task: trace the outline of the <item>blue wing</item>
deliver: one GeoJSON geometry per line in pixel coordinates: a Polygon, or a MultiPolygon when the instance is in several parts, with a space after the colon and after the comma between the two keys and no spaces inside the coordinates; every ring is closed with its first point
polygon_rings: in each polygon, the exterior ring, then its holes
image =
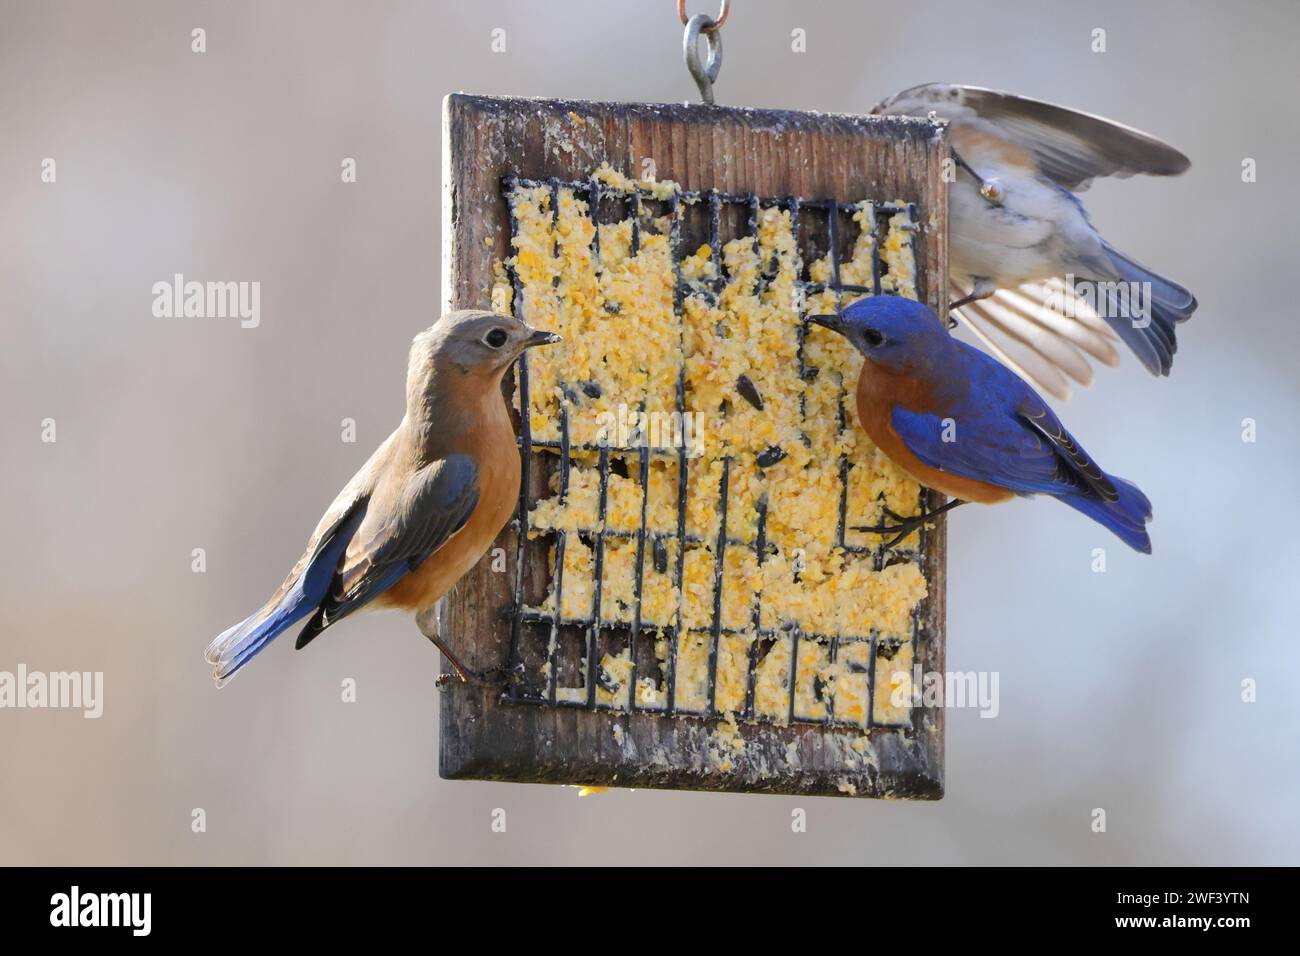
{"type": "Polygon", "coordinates": [[[302,648],[323,630],[380,595],[433,554],[466,524],[478,503],[477,465],[465,455],[455,454],[431,463],[411,477],[391,512],[377,530],[363,543],[358,555],[338,570],[329,593],[298,637],[295,647],[302,648]]]}
{"type": "Polygon", "coordinates": [[[1112,501],[1116,494],[1112,484],[1038,395],[1017,376],[981,352],[959,342],[971,385],[970,392],[955,410],[946,415],[917,412],[896,405],[890,416],[895,430],[906,445],[922,462],[936,469],[1004,487],[1021,494],[1048,494],[1091,493],[1112,501]]]}
{"type": "Polygon", "coordinates": [[[348,562],[348,547],[360,531],[372,502],[373,484],[365,468],[340,495],[309,542],[308,549],[279,590],[263,608],[218,636],[205,652],[219,684],[226,681],[280,634],[304,618],[311,616],[298,640],[299,648],[326,627],[373,599],[418,565],[464,526],[478,501],[477,466],[464,455],[452,455],[428,465],[410,478],[392,513],[360,550],[360,557],[348,562]]]}
{"type": "Polygon", "coordinates": [[[1145,527],[1152,514],[1150,501],[1134,484],[1108,475],[1093,460],[1036,393],[1018,377],[985,354],[958,342],[963,351],[961,360],[969,376],[970,390],[957,409],[944,416],[895,406],[891,412],[893,428],[910,451],[929,467],[1007,488],[1021,494],[1050,494],[1106,527],[1139,552],[1150,553],[1151,543],[1145,527]]]}
{"type": "Polygon", "coordinates": [[[349,502],[313,539],[307,551],[281,587],[264,607],[221,634],[210,644],[205,654],[207,660],[214,665],[214,677],[220,686],[278,636],[301,619],[315,612],[327,594],[338,564],[366,513],[367,497],[361,496],[349,502]]]}

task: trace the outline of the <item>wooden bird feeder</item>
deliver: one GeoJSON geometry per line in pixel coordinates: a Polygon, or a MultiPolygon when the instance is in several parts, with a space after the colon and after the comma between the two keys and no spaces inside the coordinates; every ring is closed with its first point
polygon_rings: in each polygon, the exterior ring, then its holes
{"type": "MultiPolygon", "coordinates": [[[[639,525],[619,532],[610,527],[611,484],[626,479],[646,493],[651,456],[612,445],[585,447],[570,434],[569,399],[560,397],[557,431],[544,438],[526,414],[516,417],[524,473],[517,521],[498,538],[507,560],[482,560],[450,594],[438,616],[440,631],[471,667],[508,667],[512,682],[498,689],[453,682],[441,697],[440,773],[445,778],[798,794],[937,799],[943,792],[943,709],[912,705],[884,720],[880,707],[884,667],[901,646],[915,669],[943,672],[945,527],[938,517],[906,552],[853,543],[846,537],[846,490],[840,493],[837,547],[878,569],[907,560],[925,577],[926,595],[910,614],[910,631],[891,640],[880,634],[814,634],[764,611],[780,597],[769,582],[757,591],[738,697],[723,709],[723,644],[738,631],[725,620],[723,594],[732,584],[728,561],[719,561],[707,592],[683,593],[681,554],[695,547],[720,555],[733,548],[759,572],[772,552],[767,498],[747,535],[728,528],[728,503],[763,465],[743,453],[726,459],[716,493],[717,534],[692,534],[686,521],[688,456],[672,464],[681,489],[680,520],[671,530],[647,528],[644,504],[639,525]],[[702,705],[687,706],[679,642],[687,618],[648,623],[641,584],[653,576],[703,624],[694,628],[707,659],[702,705]],[[590,528],[540,530],[531,523],[535,502],[567,487],[580,454],[582,466],[599,479],[599,520],[590,528]],[[602,606],[602,566],[616,536],[635,558],[635,587],[621,617],[602,606]],[[595,559],[595,578],[586,614],[570,615],[561,596],[565,558],[579,542],[595,559]],[[797,688],[805,650],[832,664],[848,660],[851,641],[858,653],[834,690],[813,674],[811,690],[797,688]],[[776,716],[759,712],[774,673],[789,680],[789,711],[776,716]],[[854,678],[862,680],[864,713],[848,721],[834,706],[854,678]],[[601,663],[621,654],[628,667],[615,676],[601,663]],[[783,672],[764,664],[777,647],[788,663],[783,672]]],[[[454,94],[445,99],[444,285],[447,309],[491,307],[505,275],[516,314],[534,324],[529,305],[538,300],[512,266],[518,222],[509,197],[521,187],[550,190],[556,216],[562,195],[583,201],[597,224],[612,206],[634,221],[631,256],[652,220],[668,238],[675,273],[674,306],[679,321],[691,294],[709,295],[708,280],[682,276],[683,259],[707,245],[718,263],[729,240],[755,236],[762,211],[776,208],[792,226],[799,255],[798,296],[882,293],[884,225],[901,213],[911,225],[915,296],[943,315],[947,298],[946,127],[924,120],[680,105],[608,104],[454,94]],[[870,231],[874,269],[856,286],[840,275],[856,232],[870,231]],[[672,190],[644,186],[646,159],[672,190]],[[623,187],[596,172],[605,164],[629,178],[623,187]],[[817,258],[829,264],[829,275],[816,279],[806,266],[817,258]]],[[[508,385],[507,400],[528,406],[529,373],[526,364],[508,385]]],[[[794,387],[812,380],[799,330],[800,354],[787,370],[794,387]]],[[[638,334],[634,308],[608,315],[634,341],[638,334]]],[[[856,461],[834,461],[843,489],[856,461]]],[[[560,381],[565,394],[583,402],[582,383],[560,381]]],[[[712,279],[715,292],[727,279],[720,271],[712,279]]]]}

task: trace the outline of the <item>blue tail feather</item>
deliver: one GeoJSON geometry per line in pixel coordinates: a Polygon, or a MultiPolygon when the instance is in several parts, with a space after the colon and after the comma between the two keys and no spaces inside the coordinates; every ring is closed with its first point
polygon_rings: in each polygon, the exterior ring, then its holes
{"type": "Polygon", "coordinates": [[[1134,325],[1133,317],[1113,314],[1115,310],[1106,308],[1100,310],[1101,316],[1153,375],[1168,375],[1172,366],[1173,356],[1177,349],[1175,326],[1188,319],[1197,308],[1198,303],[1190,291],[1146,268],[1106,243],[1102,243],[1108,260],[1098,271],[1110,274],[1103,278],[1092,280],[1102,282],[1119,280],[1129,283],[1140,283],[1149,293],[1150,316],[1147,324],[1140,328],[1134,325]]]}
{"type": "Polygon", "coordinates": [[[1145,494],[1134,484],[1125,480],[1109,476],[1119,494],[1118,501],[1106,501],[1096,496],[1072,494],[1058,496],[1061,501],[1109,529],[1128,545],[1141,553],[1151,554],[1152,546],[1145,524],[1152,519],[1152,506],[1145,494]]]}
{"type": "Polygon", "coordinates": [[[219,683],[226,681],[278,636],[318,608],[327,595],[338,564],[365,512],[365,508],[358,508],[322,540],[307,566],[280,600],[273,606],[261,609],[217,637],[209,647],[207,657],[215,666],[214,675],[219,683]]]}

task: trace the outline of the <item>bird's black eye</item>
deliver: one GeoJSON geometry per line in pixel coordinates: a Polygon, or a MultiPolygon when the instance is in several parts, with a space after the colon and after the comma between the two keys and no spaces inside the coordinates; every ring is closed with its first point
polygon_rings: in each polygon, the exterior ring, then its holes
{"type": "Polygon", "coordinates": [[[876,329],[868,328],[863,331],[863,338],[867,345],[871,347],[878,347],[884,343],[884,335],[876,329]]]}
{"type": "Polygon", "coordinates": [[[495,328],[488,331],[484,338],[484,342],[492,348],[497,349],[501,348],[506,342],[508,338],[507,334],[503,329],[495,328]]]}

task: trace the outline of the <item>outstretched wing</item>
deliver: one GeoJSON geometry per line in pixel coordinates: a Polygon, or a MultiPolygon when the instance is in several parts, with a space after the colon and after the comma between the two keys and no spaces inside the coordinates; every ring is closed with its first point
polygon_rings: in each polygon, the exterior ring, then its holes
{"type": "Polygon", "coordinates": [[[455,454],[426,465],[407,480],[383,520],[367,538],[360,540],[337,571],[331,589],[319,609],[300,634],[295,646],[301,649],[321,631],[377,597],[425,561],[466,525],[479,500],[478,468],[468,456],[455,454]]]}
{"type": "Polygon", "coordinates": [[[1007,139],[1029,150],[1035,158],[1042,173],[1067,189],[1080,192],[1096,177],[1113,176],[1124,178],[1137,174],[1160,175],[1178,175],[1189,169],[1190,161],[1184,154],[1149,134],[1106,118],[1023,96],[976,87],[961,87],[961,102],[982,119],[990,123],[1007,139]]]}
{"type": "Polygon", "coordinates": [[[1190,161],[1183,153],[1147,133],[1103,117],[1016,94],[957,84],[929,84],[907,90],[876,108],[882,111],[894,110],[920,116],[931,110],[955,125],[965,125],[999,137],[1030,152],[1041,173],[1071,191],[1083,191],[1095,177],[1112,176],[1123,178],[1136,174],[1177,175],[1189,169],[1190,161]]]}

